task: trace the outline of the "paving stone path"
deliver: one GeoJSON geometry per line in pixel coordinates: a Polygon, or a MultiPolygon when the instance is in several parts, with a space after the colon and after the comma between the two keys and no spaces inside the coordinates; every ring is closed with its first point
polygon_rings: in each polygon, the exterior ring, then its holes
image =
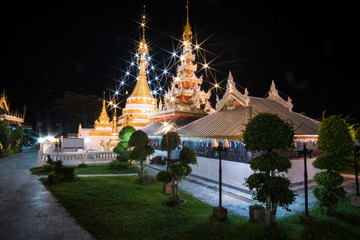
{"type": "Polygon", "coordinates": [[[30,173],[29,169],[35,166],[37,162],[37,149],[32,148],[25,149],[23,153],[15,154],[5,158],[0,158],[0,239],[9,240],[17,240],[19,239],[28,240],[32,239],[37,240],[47,239],[46,240],[60,239],[69,240],[94,239],[90,234],[79,225],[76,222],[43,185],[39,180],[39,176],[33,175],[30,173]]]}

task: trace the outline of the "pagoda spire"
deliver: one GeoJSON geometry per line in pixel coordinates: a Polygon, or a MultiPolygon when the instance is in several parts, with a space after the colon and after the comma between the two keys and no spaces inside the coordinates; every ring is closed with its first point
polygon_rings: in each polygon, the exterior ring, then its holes
{"type": "Polygon", "coordinates": [[[155,110],[157,102],[155,98],[151,95],[147,80],[147,68],[149,64],[149,59],[148,48],[147,43],[145,37],[146,18],[145,11],[145,4],[143,12],[141,19],[141,24],[142,32],[137,52],[137,67],[138,65],[137,81],[135,86],[132,92],[126,101],[126,105],[122,112],[122,116],[120,116],[118,123],[123,126],[128,125],[135,127],[137,129],[145,126],[150,123],[149,114],[155,110]],[[127,121],[131,117],[131,122],[127,121]]]}
{"type": "Polygon", "coordinates": [[[147,83],[147,79],[146,70],[148,66],[148,47],[145,38],[145,22],[146,18],[145,11],[145,4],[144,6],[144,12],[143,12],[141,25],[142,29],[142,38],[139,45],[138,50],[138,56],[137,63],[139,70],[137,79],[138,79],[134,89],[130,96],[129,96],[128,100],[130,100],[133,98],[138,97],[153,98],[153,97],[150,93],[150,91],[147,83]]]}
{"type": "Polygon", "coordinates": [[[103,92],[103,105],[101,113],[99,117],[98,123],[108,123],[109,121],[109,117],[106,110],[105,92],[103,92]]]}
{"type": "Polygon", "coordinates": [[[191,27],[189,21],[189,1],[187,1],[186,10],[187,8],[187,21],[184,28],[183,36],[184,42],[189,43],[191,40],[192,34],[191,27]]]}

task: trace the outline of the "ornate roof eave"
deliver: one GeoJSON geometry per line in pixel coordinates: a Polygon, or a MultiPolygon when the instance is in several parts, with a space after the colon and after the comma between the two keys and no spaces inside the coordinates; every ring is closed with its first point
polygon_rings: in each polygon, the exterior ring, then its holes
{"type": "Polygon", "coordinates": [[[273,100],[284,106],[290,110],[288,111],[292,111],[293,106],[292,101],[290,97],[289,96],[286,102],[282,97],[281,98],[277,90],[273,79],[272,82],[270,89],[268,93],[268,99],[273,100]]]}
{"type": "MultiPolygon", "coordinates": [[[[248,106],[250,101],[250,99],[248,96],[248,92],[246,88],[244,94],[240,93],[236,88],[235,83],[233,80],[233,75],[232,77],[231,71],[229,71],[229,75],[227,81],[227,85],[225,94],[222,97],[220,101],[217,97],[216,110],[217,111],[218,111],[222,109],[225,106],[226,102],[232,99],[244,106],[248,106]]],[[[232,109],[233,107],[229,106],[228,109],[232,109]]]]}

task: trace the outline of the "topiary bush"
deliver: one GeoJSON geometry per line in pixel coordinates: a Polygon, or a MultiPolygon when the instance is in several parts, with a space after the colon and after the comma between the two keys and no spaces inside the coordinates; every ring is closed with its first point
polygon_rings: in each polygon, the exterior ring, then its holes
{"type": "Polygon", "coordinates": [[[170,155],[171,151],[176,149],[179,145],[181,141],[181,140],[177,133],[175,132],[167,132],[162,136],[161,145],[161,149],[167,151],[167,170],[169,170],[170,164],[170,155]]]}
{"type": "Polygon", "coordinates": [[[124,126],[119,133],[120,142],[117,145],[113,150],[113,152],[118,154],[116,158],[118,160],[121,162],[125,162],[129,160],[130,158],[130,152],[128,143],[130,138],[132,134],[136,131],[134,127],[130,126],[124,126]]]}
{"type": "Polygon", "coordinates": [[[318,149],[326,153],[321,155],[313,162],[313,166],[326,171],[315,174],[314,180],[317,184],[313,190],[313,194],[320,202],[320,206],[326,208],[328,214],[333,214],[339,201],[343,201],[345,197],[345,191],[341,185],[343,181],[343,177],[334,171],[339,169],[347,163],[346,157],[353,151],[353,142],[346,122],[338,115],[334,115],[327,118],[323,118],[319,128],[318,149]]]}
{"type": "Polygon", "coordinates": [[[152,154],[154,153],[154,147],[150,145],[150,142],[147,135],[144,131],[140,130],[136,130],[131,136],[128,143],[130,148],[131,146],[132,148],[130,155],[130,158],[136,160],[140,162],[140,175],[143,180],[144,178],[144,161],[145,163],[147,157],[152,154]]]}
{"type": "Polygon", "coordinates": [[[275,219],[278,206],[283,207],[288,210],[288,205],[292,203],[295,199],[295,194],[290,188],[290,181],[280,172],[287,172],[291,167],[291,163],[289,159],[278,153],[281,150],[286,150],[292,146],[294,135],[294,129],[291,124],[283,120],[278,115],[267,113],[260,113],[249,121],[243,135],[246,150],[253,152],[261,152],[261,155],[251,160],[250,166],[254,173],[247,178],[245,184],[251,190],[255,190],[253,198],[261,202],[266,203],[266,224],[269,225],[275,223],[275,219]]]}
{"type": "Polygon", "coordinates": [[[54,171],[53,172],[49,174],[47,181],[48,184],[50,185],[56,183],[62,182],[73,181],[75,178],[75,169],[71,167],[63,167],[61,161],[56,161],[56,163],[54,167],[54,171]]]}
{"type": "Polygon", "coordinates": [[[108,165],[109,168],[111,169],[124,170],[129,168],[130,164],[129,162],[124,162],[117,160],[112,160],[108,165]]]}
{"type": "Polygon", "coordinates": [[[43,170],[48,171],[52,171],[54,167],[53,165],[47,164],[43,164],[42,167],[43,170]]]}
{"type": "Polygon", "coordinates": [[[150,164],[165,165],[166,165],[166,157],[164,156],[159,155],[157,156],[156,156],[151,159],[150,160],[150,164]]]}
{"type": "Polygon", "coordinates": [[[161,182],[165,184],[167,184],[171,183],[172,179],[172,174],[170,172],[166,171],[161,171],[156,175],[156,179],[161,182]]]}

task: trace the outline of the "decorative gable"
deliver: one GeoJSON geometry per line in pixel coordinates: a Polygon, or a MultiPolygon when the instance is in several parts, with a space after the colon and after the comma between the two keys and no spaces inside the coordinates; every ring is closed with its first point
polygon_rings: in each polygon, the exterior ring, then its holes
{"type": "Polygon", "coordinates": [[[221,100],[220,101],[217,95],[216,111],[218,111],[225,107],[230,110],[231,109],[235,108],[236,105],[240,105],[247,106],[249,105],[250,99],[248,96],[248,91],[246,87],[244,93],[245,94],[240,93],[236,88],[231,71],[230,71],[228,76],[227,83],[226,91],[221,100]]]}

